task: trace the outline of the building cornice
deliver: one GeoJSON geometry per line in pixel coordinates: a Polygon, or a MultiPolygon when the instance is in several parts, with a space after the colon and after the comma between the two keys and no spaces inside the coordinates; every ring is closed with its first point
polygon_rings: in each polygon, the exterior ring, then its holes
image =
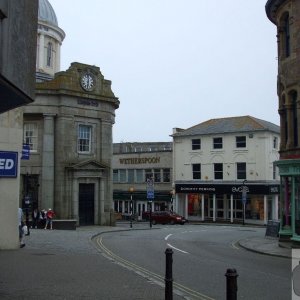
{"type": "Polygon", "coordinates": [[[283,3],[287,1],[288,0],[268,0],[265,6],[266,13],[271,22],[275,24],[276,26],[276,14],[278,9],[283,3]]]}

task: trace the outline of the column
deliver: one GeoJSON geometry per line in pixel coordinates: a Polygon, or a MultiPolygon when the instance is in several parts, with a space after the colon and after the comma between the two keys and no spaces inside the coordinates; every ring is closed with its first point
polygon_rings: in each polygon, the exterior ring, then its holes
{"type": "Polygon", "coordinates": [[[204,211],[205,207],[204,203],[205,199],[204,201],[205,197],[204,199],[204,194],[201,195],[202,199],[201,197],[202,200],[201,201],[202,210],[201,208],[202,220],[203,222],[205,217],[204,215],[204,211]]]}
{"type": "Polygon", "coordinates": [[[230,197],[230,213],[231,211],[230,216],[230,222],[233,223],[233,194],[231,194],[230,197]]]}
{"type": "Polygon", "coordinates": [[[54,118],[55,114],[44,114],[44,123],[43,142],[42,165],[42,198],[41,202],[42,204],[42,208],[46,209],[54,207],[54,118]]]}
{"type": "Polygon", "coordinates": [[[185,197],[185,201],[184,205],[185,203],[184,212],[184,216],[187,220],[188,218],[188,194],[186,194],[185,197]]]}
{"type": "Polygon", "coordinates": [[[264,195],[264,225],[268,224],[267,223],[268,215],[268,208],[267,195],[264,195]]]}
{"type": "Polygon", "coordinates": [[[285,110],[281,108],[279,109],[280,121],[280,150],[285,150],[286,148],[287,139],[286,134],[285,125],[286,127],[286,117],[285,110]]]}
{"type": "Polygon", "coordinates": [[[100,180],[100,194],[99,192],[100,200],[100,214],[98,212],[98,215],[100,215],[100,219],[99,225],[105,225],[105,220],[106,222],[105,218],[104,209],[104,181],[101,177],[100,180]]]}
{"type": "Polygon", "coordinates": [[[217,195],[213,194],[213,222],[217,221],[216,220],[216,196],[217,195]]]}
{"type": "Polygon", "coordinates": [[[273,208],[273,218],[274,220],[278,220],[279,219],[278,212],[278,200],[279,202],[278,197],[279,199],[278,195],[273,195],[273,200],[272,202],[273,206],[272,204],[273,208]]]}
{"type": "Polygon", "coordinates": [[[77,220],[77,225],[79,225],[79,220],[78,211],[79,201],[78,197],[79,193],[78,188],[78,180],[77,178],[73,178],[72,187],[72,218],[73,218],[77,220]]]}
{"type": "Polygon", "coordinates": [[[38,56],[39,54],[38,63],[38,69],[42,69],[43,71],[44,67],[44,35],[42,32],[39,36],[39,52],[38,56]]]}

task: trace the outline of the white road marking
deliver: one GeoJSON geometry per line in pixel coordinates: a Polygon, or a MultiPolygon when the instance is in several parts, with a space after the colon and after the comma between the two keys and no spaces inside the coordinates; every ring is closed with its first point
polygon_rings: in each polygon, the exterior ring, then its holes
{"type": "Polygon", "coordinates": [[[181,252],[185,254],[189,254],[189,253],[183,250],[177,248],[168,243],[167,245],[171,248],[177,251],[181,252]]]}
{"type": "Polygon", "coordinates": [[[165,239],[167,241],[169,237],[173,235],[174,234],[170,234],[166,236],[165,239]]]}

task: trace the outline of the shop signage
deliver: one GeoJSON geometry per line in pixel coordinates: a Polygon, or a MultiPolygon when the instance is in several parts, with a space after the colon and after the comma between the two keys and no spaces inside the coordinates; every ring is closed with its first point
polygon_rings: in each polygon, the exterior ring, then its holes
{"type": "Polygon", "coordinates": [[[246,193],[253,194],[261,194],[265,195],[274,194],[279,194],[279,185],[255,184],[247,184],[247,186],[232,184],[198,184],[175,184],[176,193],[193,193],[216,194],[242,194],[244,188],[246,193]]]}
{"type": "Polygon", "coordinates": [[[22,153],[21,160],[29,160],[30,158],[30,145],[26,144],[23,144],[22,153]]]}
{"type": "Polygon", "coordinates": [[[160,157],[141,157],[143,158],[138,157],[135,157],[131,158],[119,158],[120,164],[155,164],[160,163],[160,157]]]}
{"type": "Polygon", "coordinates": [[[0,151],[0,177],[17,177],[18,168],[18,154],[17,152],[5,151],[0,151]]]}

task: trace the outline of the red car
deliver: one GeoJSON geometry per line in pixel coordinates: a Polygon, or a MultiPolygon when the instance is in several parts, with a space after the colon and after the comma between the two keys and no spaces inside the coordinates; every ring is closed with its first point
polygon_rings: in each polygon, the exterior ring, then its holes
{"type": "Polygon", "coordinates": [[[158,223],[163,224],[180,224],[182,225],[186,223],[187,221],[184,217],[177,214],[173,212],[167,211],[155,211],[151,213],[152,224],[154,225],[158,223]]]}

